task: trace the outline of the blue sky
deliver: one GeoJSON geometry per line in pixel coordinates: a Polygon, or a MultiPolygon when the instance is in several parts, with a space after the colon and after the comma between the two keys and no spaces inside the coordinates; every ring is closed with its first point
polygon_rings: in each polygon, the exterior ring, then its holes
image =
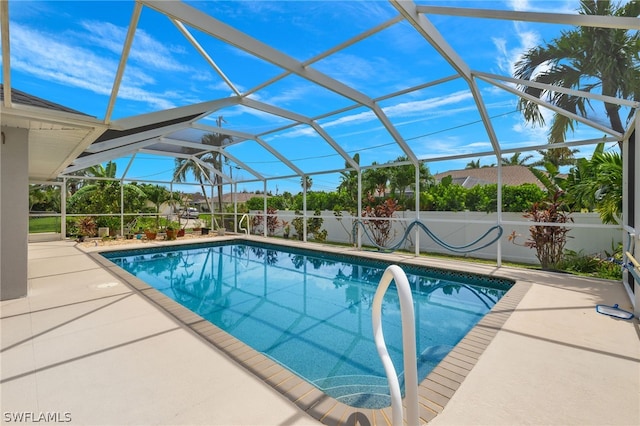
{"type": "MultiPolygon", "coordinates": [[[[12,87],[99,118],[104,118],[134,3],[129,1],[100,2],[96,1],[10,1],[12,87]]],[[[226,97],[232,94],[231,89],[164,15],[144,6],[112,118],[117,119],[226,97]]],[[[265,1],[216,1],[187,3],[300,61],[305,61],[397,15],[397,11],[386,1],[361,2],[265,1]]],[[[402,21],[344,50],[314,63],[312,67],[374,99],[386,94],[453,75],[454,71],[410,25],[402,21]]],[[[491,151],[491,146],[466,83],[461,78],[382,101],[378,103],[419,159],[491,151]]],[[[527,49],[557,37],[564,26],[431,15],[429,19],[471,69],[510,76],[516,59],[527,49]]],[[[371,111],[361,107],[316,120],[349,155],[359,152],[362,165],[387,162],[403,153],[371,111]]],[[[250,98],[314,118],[353,105],[350,100],[292,75],[252,94],[250,98]]],[[[264,140],[308,173],[339,169],[345,162],[328,144],[307,126],[299,126],[261,136],[264,140]]],[[[546,143],[546,129],[528,126],[516,110],[516,97],[481,81],[478,85],[503,150],[546,143]]],[[[243,93],[282,73],[281,69],[191,28],[192,34],[238,90],[243,93]]],[[[213,126],[216,115],[225,117],[224,127],[258,135],[291,122],[238,105],[218,111],[202,124],[213,126]]],[[[416,2],[422,4],[516,10],[570,12],[577,10],[578,1],[513,1],[438,1],[416,2]]],[[[289,175],[293,172],[253,141],[230,146],[228,151],[265,176],[289,175]]],[[[171,180],[174,160],[139,154],[127,176],[140,179],[171,180]]],[[[338,173],[313,176],[313,190],[333,191],[339,182],[338,173]]],[[[300,191],[300,178],[271,180],[267,189],[272,192],[300,191]]],[[[427,163],[431,173],[462,168],[473,158],[427,163]]],[[[601,137],[602,132],[580,125],[569,141],[601,137]]],[[[263,190],[262,182],[240,184],[238,190],[263,190]]],[[[235,177],[250,178],[248,172],[237,169],[231,161],[228,165],[235,177]]],[[[201,132],[183,132],[180,137],[198,142],[201,132]]],[[[594,110],[593,120],[606,123],[603,113],[594,110]]],[[[128,157],[117,162],[122,173],[128,162],[128,157]]],[[[484,157],[480,164],[496,163],[495,157],[484,157]]]]}

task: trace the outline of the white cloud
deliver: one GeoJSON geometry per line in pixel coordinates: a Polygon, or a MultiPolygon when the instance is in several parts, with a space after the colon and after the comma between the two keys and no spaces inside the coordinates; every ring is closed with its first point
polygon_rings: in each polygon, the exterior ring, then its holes
{"type": "Polygon", "coordinates": [[[533,0],[535,1],[527,0],[507,0],[506,3],[508,8],[517,11],[540,12],[567,13],[576,13],[576,11],[579,7],[579,0],[563,0],[545,1],[533,0]]]}
{"type": "Polygon", "coordinates": [[[533,30],[527,29],[525,25],[517,22],[513,22],[514,32],[514,37],[508,41],[516,40],[516,46],[509,46],[506,38],[492,37],[492,40],[497,51],[496,61],[500,71],[508,75],[514,75],[515,65],[521,58],[523,54],[530,49],[540,44],[542,40],[539,34],[533,30]]]}
{"type": "Polygon", "coordinates": [[[384,112],[390,117],[400,116],[405,117],[415,115],[421,115],[429,111],[438,111],[438,113],[443,113],[442,108],[446,106],[458,104],[473,98],[470,91],[458,91],[444,96],[414,101],[399,103],[395,105],[383,108],[384,112]]]}
{"type": "MultiPolygon", "coordinates": [[[[110,57],[71,43],[61,35],[43,32],[12,21],[12,67],[16,70],[44,80],[88,90],[100,95],[110,96],[118,64],[116,57],[110,57]]],[[[156,84],[156,80],[138,67],[129,64],[118,93],[118,98],[146,103],[157,109],[171,108],[175,106],[171,99],[177,98],[179,94],[167,91],[157,92],[144,88],[156,84]]]]}
{"type": "MultiPolygon", "coordinates": [[[[470,91],[459,91],[446,96],[436,97],[407,102],[403,102],[382,108],[383,112],[390,118],[405,118],[402,122],[394,123],[397,127],[433,118],[453,115],[476,109],[472,106],[455,106],[472,99],[470,91]],[[415,119],[405,119],[410,117],[418,117],[415,119]]],[[[347,125],[357,125],[377,120],[377,117],[371,109],[348,115],[320,123],[324,129],[341,126],[347,132],[335,137],[343,138],[371,132],[379,131],[382,127],[380,123],[376,126],[370,126],[362,130],[347,130],[347,125]]],[[[315,131],[310,128],[295,128],[295,129],[278,134],[278,138],[282,137],[291,138],[314,135],[315,131]]]]}
{"type": "Polygon", "coordinates": [[[71,46],[58,41],[56,36],[52,34],[47,34],[12,22],[12,65],[17,69],[44,79],[84,88],[102,94],[109,94],[117,66],[115,61],[107,59],[88,50],[80,47],[71,46]]]}
{"type": "MultiPolygon", "coordinates": [[[[152,38],[147,32],[142,29],[137,29],[135,33],[134,38],[129,56],[131,60],[137,62],[143,66],[169,71],[188,72],[189,68],[172,57],[176,53],[184,53],[184,49],[176,46],[166,45],[152,38]]],[[[102,47],[117,55],[120,55],[126,38],[127,29],[108,22],[90,21],[82,21],[81,25],[88,33],[81,35],[94,45],[102,47]]]]}

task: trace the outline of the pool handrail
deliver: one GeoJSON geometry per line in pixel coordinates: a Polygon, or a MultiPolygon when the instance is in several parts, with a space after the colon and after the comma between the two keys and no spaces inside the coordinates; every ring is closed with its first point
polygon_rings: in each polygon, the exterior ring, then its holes
{"type": "Polygon", "coordinates": [[[240,231],[244,231],[245,235],[248,235],[249,233],[248,229],[242,227],[242,221],[246,219],[247,225],[248,228],[248,215],[245,213],[240,219],[238,223],[238,228],[240,231]]]}
{"type": "Polygon", "coordinates": [[[372,313],[372,320],[374,339],[378,353],[383,364],[389,385],[392,407],[392,425],[397,426],[403,426],[403,408],[400,387],[395,368],[387,350],[383,335],[381,319],[383,298],[392,280],[394,280],[397,288],[400,304],[402,327],[403,353],[405,384],[405,394],[407,410],[407,425],[418,425],[418,397],[417,366],[414,309],[411,289],[405,272],[397,265],[390,265],[385,271],[380,281],[373,300],[372,313]]]}

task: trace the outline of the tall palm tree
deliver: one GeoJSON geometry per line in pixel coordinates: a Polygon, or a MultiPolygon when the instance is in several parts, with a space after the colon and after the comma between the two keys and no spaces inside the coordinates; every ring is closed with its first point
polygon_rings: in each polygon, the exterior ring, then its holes
{"type": "MultiPolygon", "coordinates": [[[[212,212],[214,208],[210,202],[204,185],[206,180],[210,180],[217,187],[219,212],[222,212],[222,180],[221,176],[212,173],[206,168],[202,168],[190,159],[176,158],[174,170],[174,179],[179,182],[183,182],[187,181],[187,177],[190,173],[199,183],[207,205],[212,212]]],[[[226,144],[233,140],[229,135],[218,133],[207,133],[201,139],[201,144],[221,148],[226,144]]],[[[198,158],[204,162],[209,163],[215,170],[222,171],[222,166],[224,157],[220,149],[215,151],[199,155],[198,158]]],[[[225,121],[221,115],[216,120],[217,127],[221,127],[225,121]]]]}
{"type": "Polygon", "coordinates": [[[313,179],[309,176],[305,176],[301,178],[301,186],[303,189],[304,190],[308,191],[312,187],[313,181],[313,179]]]}
{"type": "MultiPolygon", "coordinates": [[[[577,27],[573,30],[563,32],[560,36],[544,46],[535,47],[526,52],[516,64],[514,75],[517,78],[589,92],[600,90],[603,95],[636,100],[640,99],[639,53],[640,49],[640,39],[637,31],[611,28],[577,27]]],[[[551,103],[568,111],[587,118],[591,115],[591,104],[584,98],[562,93],[524,86],[524,92],[544,100],[549,99],[551,103]]],[[[607,0],[581,0],[579,13],[583,15],[607,15],[623,17],[637,17],[640,13],[640,0],[632,0],[621,6],[607,0]]],[[[574,128],[574,120],[557,113],[553,117],[549,134],[549,143],[564,143],[566,132],[574,128]]],[[[520,99],[518,106],[523,113],[526,120],[535,124],[544,125],[544,119],[537,104],[525,99],[520,99]]],[[[605,103],[604,107],[613,130],[623,133],[624,129],[618,105],[605,103]]]]}

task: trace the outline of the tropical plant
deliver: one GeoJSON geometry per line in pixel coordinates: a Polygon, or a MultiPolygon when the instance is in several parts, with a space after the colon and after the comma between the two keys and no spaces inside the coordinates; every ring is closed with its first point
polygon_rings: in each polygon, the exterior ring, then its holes
{"type": "Polygon", "coordinates": [[[393,236],[391,232],[393,225],[392,221],[390,220],[399,209],[397,201],[391,197],[381,202],[369,194],[367,202],[369,203],[362,212],[363,224],[371,231],[371,236],[378,247],[385,247],[388,242],[393,236]]]}
{"type": "Polygon", "coordinates": [[[574,154],[578,153],[579,149],[572,149],[565,147],[560,147],[549,149],[537,151],[542,157],[538,160],[529,165],[535,167],[543,166],[548,163],[553,164],[556,168],[560,168],[562,166],[570,166],[574,164],[576,160],[574,154]]]}
{"type": "Polygon", "coordinates": [[[603,143],[597,145],[591,160],[584,158],[578,160],[567,176],[567,192],[576,209],[597,210],[603,222],[614,224],[618,223],[622,212],[622,158],[618,152],[605,152],[603,143]]]}
{"type": "Polygon", "coordinates": [[[302,177],[300,182],[301,186],[304,191],[309,191],[311,188],[313,184],[313,179],[309,176],[306,175],[302,177]]]}
{"type": "Polygon", "coordinates": [[[96,222],[94,218],[90,216],[80,217],[76,220],[76,225],[80,236],[84,237],[88,236],[89,237],[95,236],[97,232],[97,226],[96,222]]]}
{"type": "Polygon", "coordinates": [[[301,215],[303,214],[298,210],[296,210],[294,219],[291,221],[294,228],[296,232],[297,237],[300,241],[304,239],[304,219],[301,215]]]}
{"type": "MultiPolygon", "coordinates": [[[[639,75],[640,39],[637,31],[615,28],[591,27],[581,26],[569,31],[563,31],[561,36],[544,45],[529,49],[516,64],[514,77],[544,84],[589,92],[599,89],[602,95],[636,100],[640,99],[640,80],[639,75]]],[[[522,85],[524,92],[539,99],[546,100],[567,111],[588,118],[594,116],[591,105],[586,98],[562,92],[522,85]]],[[[640,13],[640,1],[633,0],[621,5],[608,0],[580,0],[579,15],[606,15],[624,17],[637,17],[640,13]]],[[[574,120],[560,113],[555,113],[549,131],[549,143],[564,142],[567,131],[574,129],[574,120]]],[[[534,124],[544,125],[545,121],[538,104],[522,97],[517,106],[524,114],[525,119],[534,124]]],[[[612,129],[624,134],[624,128],[619,112],[621,106],[605,102],[604,107],[612,129]]],[[[627,122],[631,119],[634,110],[630,109],[627,122]]]]}
{"type": "MultiPolygon", "coordinates": [[[[390,190],[391,194],[397,194],[398,200],[402,203],[406,197],[406,190],[409,188],[415,188],[415,183],[416,179],[414,166],[410,164],[401,165],[390,168],[388,174],[390,190]]],[[[420,163],[419,168],[419,173],[420,187],[424,188],[427,184],[431,183],[432,178],[428,169],[424,163],[420,163]]],[[[404,162],[408,161],[407,156],[401,156],[392,162],[404,162]]]]}
{"type": "MultiPolygon", "coordinates": [[[[121,182],[116,179],[116,163],[108,162],[106,166],[98,165],[87,169],[86,176],[102,178],[98,180],[91,180],[89,184],[84,181],[77,191],[68,199],[67,211],[71,213],[79,213],[83,214],[100,213],[104,214],[109,213],[116,214],[120,214],[120,201],[121,197],[120,188],[121,182]]],[[[146,195],[136,183],[122,185],[124,204],[123,208],[125,213],[138,212],[143,208],[146,199],[146,195]]]]}
{"type": "Polygon", "coordinates": [[[618,280],[622,279],[622,244],[618,244],[618,246],[613,248],[613,252],[608,254],[605,250],[605,257],[598,254],[586,254],[581,250],[577,252],[572,250],[565,250],[564,258],[560,266],[561,269],[573,273],[607,279],[618,280]]]}
{"type": "MultiPolygon", "coordinates": [[[[344,194],[347,201],[343,207],[345,209],[354,209],[357,207],[358,193],[358,172],[354,170],[345,171],[341,172],[340,183],[337,189],[339,194],[344,194]]],[[[359,164],[360,158],[359,154],[357,152],[353,157],[354,163],[359,164]]],[[[349,163],[345,161],[345,169],[350,167],[349,163]]]]}
{"type": "MultiPolygon", "coordinates": [[[[215,147],[211,151],[201,154],[195,156],[196,160],[189,158],[176,158],[174,169],[174,179],[179,182],[186,182],[189,174],[193,176],[195,180],[199,182],[206,203],[210,210],[213,211],[213,206],[208,197],[205,187],[205,181],[211,182],[217,187],[219,212],[223,211],[222,200],[222,178],[221,174],[222,169],[223,157],[222,147],[226,144],[232,142],[232,137],[228,135],[220,133],[208,133],[201,137],[201,144],[208,146],[215,147]],[[205,163],[209,167],[198,165],[197,159],[205,163]],[[211,169],[218,171],[220,173],[214,173],[211,169]]],[[[216,120],[217,127],[221,127],[225,121],[223,117],[219,116],[216,120]]]]}
{"type": "Polygon", "coordinates": [[[29,184],[29,212],[35,211],[60,212],[60,187],[52,185],[29,184]]]}
{"type": "MultiPolygon", "coordinates": [[[[523,246],[535,249],[537,257],[543,269],[555,270],[559,268],[563,260],[564,250],[568,236],[567,235],[570,229],[564,226],[550,225],[541,224],[530,227],[530,238],[524,242],[523,246]]],[[[534,203],[531,207],[523,216],[535,222],[559,224],[573,221],[566,209],[566,204],[562,198],[562,191],[558,190],[552,196],[545,200],[540,202],[534,203]]],[[[508,237],[509,241],[515,243],[518,236],[515,232],[508,237]]]]}
{"type": "Polygon", "coordinates": [[[159,226],[159,215],[160,209],[162,204],[172,199],[171,194],[166,187],[158,185],[146,184],[142,184],[141,188],[146,195],[147,200],[151,202],[154,206],[155,211],[156,215],[156,220],[155,227],[158,228],[159,226]]]}
{"type": "Polygon", "coordinates": [[[465,201],[467,189],[460,185],[454,184],[451,175],[450,175],[443,178],[438,185],[435,185],[429,188],[429,192],[432,196],[432,202],[431,209],[438,211],[462,211],[466,209],[465,201]]]}
{"type": "Polygon", "coordinates": [[[280,221],[277,216],[278,210],[271,208],[267,208],[267,214],[266,223],[268,235],[273,236],[280,225],[280,221]]]}
{"type": "MultiPolygon", "coordinates": [[[[321,216],[321,210],[316,210],[313,217],[308,218],[306,223],[307,225],[307,235],[313,235],[313,238],[318,241],[325,241],[328,234],[326,230],[321,229],[324,220],[321,216]]],[[[295,210],[295,216],[291,223],[296,231],[297,238],[300,240],[304,240],[304,219],[300,210],[295,210]]]]}
{"type": "Polygon", "coordinates": [[[325,241],[328,233],[326,230],[322,230],[321,228],[324,220],[321,216],[321,211],[315,209],[314,216],[307,219],[307,233],[312,235],[314,239],[321,242],[325,241]]]}
{"type": "Polygon", "coordinates": [[[501,160],[501,164],[507,166],[517,165],[521,165],[525,166],[527,165],[527,161],[534,157],[532,156],[534,155],[526,155],[522,158],[519,156],[523,153],[519,152],[515,152],[509,159],[503,157],[501,160]]]}
{"type": "Polygon", "coordinates": [[[480,164],[480,159],[476,159],[478,160],[471,160],[465,167],[465,169],[477,169],[481,167],[480,164]]]}
{"type": "Polygon", "coordinates": [[[530,167],[528,168],[545,187],[549,195],[553,196],[556,192],[565,190],[567,182],[565,177],[560,172],[559,168],[552,163],[545,163],[544,167],[545,171],[534,167],[530,167]]]}
{"type": "MultiPolygon", "coordinates": [[[[386,193],[387,183],[389,179],[389,168],[379,167],[373,167],[365,170],[362,174],[362,187],[363,193],[368,193],[375,194],[378,196],[384,197],[386,193]]],[[[372,166],[380,165],[375,161],[372,164],[372,166]]]]}

